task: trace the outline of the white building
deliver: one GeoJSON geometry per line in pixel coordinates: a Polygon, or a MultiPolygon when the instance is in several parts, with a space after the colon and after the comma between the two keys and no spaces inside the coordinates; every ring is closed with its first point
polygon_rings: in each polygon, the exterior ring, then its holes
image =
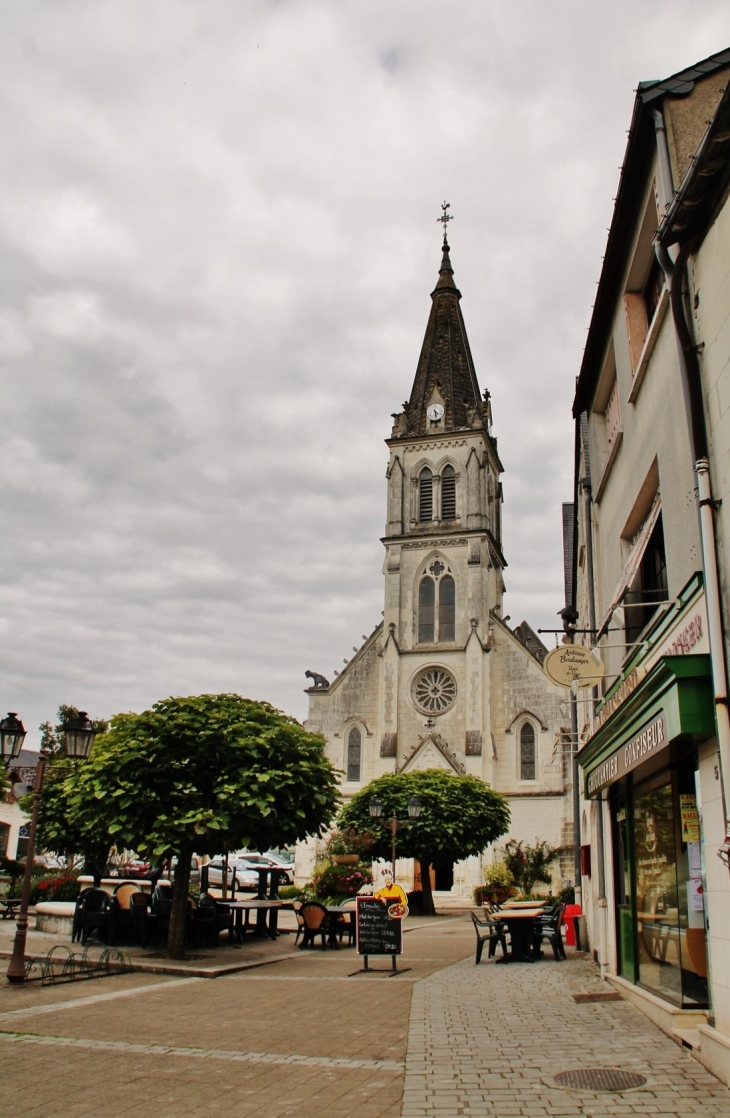
{"type": "Polygon", "coordinates": [[[727,697],[730,512],[730,265],[730,49],[665,80],[639,84],[616,204],[574,403],[578,456],[575,484],[574,622],[601,646],[607,675],[591,700],[580,703],[581,748],[578,758],[585,778],[582,814],[583,890],[592,946],[607,978],[677,1041],[690,1045],[703,1063],[730,1084],[730,825],[730,726],[727,697]]]}
{"type": "MultiPolygon", "coordinates": [[[[333,683],[318,676],[309,691],[310,709],[306,728],[326,735],[328,756],[343,773],[342,788],[347,798],[382,773],[437,768],[478,776],[509,797],[512,815],[510,837],[546,841],[565,850],[555,865],[556,883],[572,875],[572,824],[563,751],[566,719],[563,696],[548,682],[541,664],[547,650],[526,622],[512,630],[502,619],[505,559],[502,550],[502,470],[492,426],[489,392],[480,392],[463,319],[446,241],[425,336],[409,400],[394,419],[388,450],[383,618],[333,683]]],[[[483,878],[480,858],[435,866],[435,888],[466,897],[483,878]]],[[[311,871],[313,849],[299,857],[298,874],[304,880],[311,871]]],[[[403,862],[398,868],[403,885],[413,887],[413,865],[403,862]]]]}

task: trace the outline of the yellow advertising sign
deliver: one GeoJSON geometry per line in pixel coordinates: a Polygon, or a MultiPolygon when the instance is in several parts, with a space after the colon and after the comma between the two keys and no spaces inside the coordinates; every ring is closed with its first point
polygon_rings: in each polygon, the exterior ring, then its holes
{"type": "Polygon", "coordinates": [[[684,843],[692,843],[700,841],[700,828],[699,815],[695,796],[690,794],[680,794],[681,840],[684,843]]]}

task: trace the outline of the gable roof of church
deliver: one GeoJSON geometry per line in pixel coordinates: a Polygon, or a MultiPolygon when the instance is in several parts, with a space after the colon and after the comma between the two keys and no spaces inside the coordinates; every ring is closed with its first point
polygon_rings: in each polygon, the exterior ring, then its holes
{"type": "Polygon", "coordinates": [[[444,428],[450,430],[472,426],[466,409],[476,409],[481,416],[483,408],[479,386],[471,354],[465,326],[459,303],[461,294],[454,282],[448,242],[444,239],[442,260],[437,285],[431,294],[432,306],[410,398],[406,409],[408,434],[425,434],[429,429],[426,411],[435,393],[440,394],[445,407],[444,428]]]}

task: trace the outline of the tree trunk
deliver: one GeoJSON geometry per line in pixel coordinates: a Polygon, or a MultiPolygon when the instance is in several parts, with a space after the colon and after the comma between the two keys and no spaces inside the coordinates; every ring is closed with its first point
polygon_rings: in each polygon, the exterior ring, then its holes
{"type": "Polygon", "coordinates": [[[107,844],[93,848],[84,851],[84,870],[93,877],[94,887],[98,889],[100,886],[102,877],[106,875],[110,846],[107,842],[107,844]]]}
{"type": "Polygon", "coordinates": [[[173,959],[183,959],[185,955],[185,945],[188,909],[188,891],[190,879],[192,846],[179,851],[173,886],[173,895],[168,936],[168,956],[173,959]]]}
{"type": "Polygon", "coordinates": [[[435,916],[436,914],[431,886],[430,869],[430,860],[423,858],[418,860],[422,889],[422,894],[423,916],[435,916]]]}

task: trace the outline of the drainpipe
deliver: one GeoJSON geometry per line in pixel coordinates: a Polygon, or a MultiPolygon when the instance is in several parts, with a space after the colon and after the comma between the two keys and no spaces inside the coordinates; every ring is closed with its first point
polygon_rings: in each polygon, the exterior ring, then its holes
{"type": "Polygon", "coordinates": [[[672,314],[677,340],[684,391],[687,399],[690,422],[690,434],[698,484],[699,512],[704,584],[708,614],[708,629],[715,703],[718,749],[726,849],[730,849],[730,820],[727,813],[730,800],[730,712],[728,708],[727,671],[715,533],[715,505],[712,494],[699,358],[684,306],[683,284],[687,261],[696,244],[691,240],[682,244],[672,271],[670,293],[672,314]]]}
{"type": "MultiPolygon", "coordinates": [[[[673,262],[659,235],[654,241],[655,253],[664,271],[670,294],[670,302],[677,344],[683,387],[690,423],[690,434],[698,483],[699,512],[704,584],[708,613],[708,628],[715,702],[719,764],[725,833],[725,851],[730,853],[730,820],[727,815],[730,802],[730,713],[728,709],[727,669],[718,571],[715,529],[715,503],[712,497],[704,407],[698,351],[685,309],[683,287],[688,258],[696,245],[692,239],[680,245],[677,260],[673,262]]],[[[653,114],[664,210],[675,195],[663,114],[656,110],[653,114]]]]}

